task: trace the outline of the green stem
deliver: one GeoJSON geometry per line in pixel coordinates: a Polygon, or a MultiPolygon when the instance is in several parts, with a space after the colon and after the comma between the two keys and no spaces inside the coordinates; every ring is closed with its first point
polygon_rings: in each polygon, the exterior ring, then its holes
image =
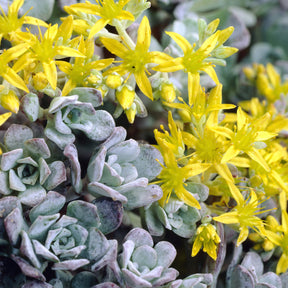
{"type": "Polygon", "coordinates": [[[134,42],[128,34],[126,30],[123,26],[121,22],[115,19],[114,20],[114,24],[118,33],[121,38],[127,45],[131,50],[134,50],[136,45],[135,44],[134,42]]]}

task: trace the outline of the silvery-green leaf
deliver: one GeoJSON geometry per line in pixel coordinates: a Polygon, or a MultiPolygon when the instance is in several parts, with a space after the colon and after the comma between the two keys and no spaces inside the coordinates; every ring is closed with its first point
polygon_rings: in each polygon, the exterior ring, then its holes
{"type": "Polygon", "coordinates": [[[124,194],[128,192],[136,187],[143,187],[143,188],[147,187],[148,183],[148,179],[146,178],[139,178],[134,181],[124,184],[119,187],[117,187],[117,191],[118,191],[123,194],[124,194]]]}
{"type": "Polygon", "coordinates": [[[64,228],[70,225],[75,224],[79,221],[75,218],[68,215],[64,215],[53,225],[53,229],[58,228],[64,228]]]}
{"type": "Polygon", "coordinates": [[[100,221],[97,210],[97,207],[93,204],[81,200],[77,200],[69,203],[67,207],[67,213],[66,211],[67,216],[70,216],[75,218],[78,219],[78,224],[88,229],[91,227],[96,227],[97,229],[100,225],[100,221]]]}
{"type": "Polygon", "coordinates": [[[53,114],[54,113],[69,105],[74,103],[78,100],[78,96],[76,95],[71,95],[73,96],[57,97],[53,98],[53,99],[50,104],[49,109],[49,113],[53,114]]]}
{"type": "Polygon", "coordinates": [[[1,161],[1,170],[3,171],[7,171],[13,168],[17,165],[17,160],[21,159],[21,158],[23,155],[23,149],[16,149],[2,154],[1,161]]]}
{"type": "Polygon", "coordinates": [[[177,252],[175,248],[170,242],[164,241],[159,241],[154,247],[154,248],[157,253],[157,266],[169,267],[173,262],[176,256],[177,252]]]}
{"type": "Polygon", "coordinates": [[[88,264],[89,264],[89,260],[85,259],[76,259],[72,260],[68,260],[57,263],[55,263],[52,267],[53,270],[67,270],[74,271],[88,264]]]}
{"type": "Polygon", "coordinates": [[[101,179],[103,171],[104,164],[107,151],[105,147],[106,146],[102,146],[98,152],[91,157],[88,165],[87,172],[88,178],[90,181],[91,182],[97,182],[101,179]]]}
{"type": "Polygon", "coordinates": [[[155,213],[157,217],[164,226],[167,229],[172,230],[172,228],[170,224],[169,219],[167,215],[167,214],[163,208],[156,203],[157,207],[155,213]]]}
{"type": "Polygon", "coordinates": [[[168,268],[163,271],[163,273],[160,278],[159,278],[154,281],[152,281],[154,287],[160,286],[165,284],[174,280],[178,277],[179,273],[176,269],[172,268],[168,268]]]}
{"type": "Polygon", "coordinates": [[[12,191],[9,186],[9,174],[8,172],[4,172],[0,170],[0,193],[4,195],[7,195],[11,194],[12,191]]]}
{"type": "Polygon", "coordinates": [[[74,247],[68,250],[62,251],[60,257],[62,259],[77,258],[80,253],[87,248],[86,247],[85,245],[80,245],[75,247],[74,247]]]}
{"type": "Polygon", "coordinates": [[[108,234],[112,232],[118,228],[121,225],[123,216],[123,207],[120,201],[113,201],[112,199],[104,197],[100,197],[92,201],[92,203],[96,205],[101,225],[97,228],[104,234],[108,234]]]}
{"type": "Polygon", "coordinates": [[[281,278],[276,274],[272,272],[267,272],[259,277],[258,280],[259,283],[268,284],[272,285],[276,287],[281,287],[282,285],[281,278]]]}
{"type": "Polygon", "coordinates": [[[135,248],[136,248],[143,245],[147,245],[151,247],[153,247],[153,240],[151,236],[146,230],[139,228],[135,228],[131,230],[130,230],[128,234],[125,236],[124,241],[130,240],[135,243],[135,248]]]}
{"type": "Polygon", "coordinates": [[[47,235],[45,242],[45,246],[48,250],[50,249],[52,244],[55,239],[61,232],[62,231],[62,227],[61,227],[57,229],[50,229],[47,235]]]}
{"type": "Polygon", "coordinates": [[[34,221],[30,227],[28,234],[29,234],[30,238],[39,240],[40,242],[41,240],[43,241],[47,233],[52,225],[59,219],[60,215],[61,214],[57,213],[53,215],[47,215],[41,216],[43,215],[38,216],[35,221],[34,221]]]}
{"type": "Polygon", "coordinates": [[[63,150],[67,145],[71,144],[75,141],[75,137],[74,134],[63,134],[57,131],[53,126],[53,124],[48,122],[44,131],[45,135],[61,149],[63,150]]]}
{"type": "Polygon", "coordinates": [[[127,202],[127,198],[114,189],[110,188],[110,187],[98,182],[90,182],[87,187],[89,192],[94,196],[96,196],[96,197],[100,195],[112,198],[115,201],[119,201],[123,203],[125,203],[127,202]]]}
{"type": "Polygon", "coordinates": [[[45,276],[37,269],[33,267],[26,261],[20,257],[12,254],[11,257],[18,265],[23,273],[24,274],[29,277],[45,282],[46,280],[45,276]]]}
{"type": "Polygon", "coordinates": [[[93,273],[89,271],[82,271],[75,274],[75,275],[71,281],[69,288],[88,288],[92,288],[92,286],[98,283],[100,282],[97,280],[97,276],[93,273]]]}
{"type": "Polygon", "coordinates": [[[177,235],[183,238],[190,238],[194,236],[196,232],[196,224],[192,225],[188,225],[185,223],[183,223],[180,227],[176,229],[175,227],[173,230],[173,232],[177,235]]]}
{"type": "Polygon", "coordinates": [[[127,239],[123,244],[123,251],[121,255],[120,262],[121,260],[121,267],[123,268],[127,268],[128,264],[128,263],[130,260],[135,247],[135,243],[131,240],[127,239]]]}
{"type": "Polygon", "coordinates": [[[179,229],[183,224],[183,220],[179,215],[175,214],[171,216],[173,217],[171,218],[169,218],[169,222],[171,226],[175,229],[179,229]]]}
{"type": "Polygon", "coordinates": [[[282,284],[282,288],[287,288],[288,286],[288,272],[286,272],[280,275],[280,276],[282,284]]]}
{"type": "Polygon", "coordinates": [[[104,146],[107,150],[113,146],[124,141],[126,139],[127,133],[126,129],[120,126],[114,128],[111,135],[103,142],[102,146],[104,146]]]}
{"type": "Polygon", "coordinates": [[[132,257],[132,261],[137,263],[139,268],[140,268],[143,266],[145,266],[149,268],[149,269],[153,269],[156,266],[157,262],[157,253],[151,246],[145,245],[144,245],[137,247],[133,252],[132,257]]]}
{"type": "Polygon", "coordinates": [[[149,185],[146,187],[136,187],[125,193],[126,198],[127,196],[128,202],[124,205],[125,209],[131,210],[137,208],[145,206],[150,204],[158,200],[162,197],[163,193],[161,187],[157,185],[149,185]]]}
{"type": "Polygon", "coordinates": [[[128,287],[147,288],[152,287],[152,284],[149,282],[136,275],[128,270],[124,268],[125,269],[122,269],[123,276],[125,281],[128,286],[128,287]]]}
{"type": "Polygon", "coordinates": [[[109,243],[105,236],[99,230],[94,227],[92,227],[91,229],[90,227],[86,245],[87,247],[87,258],[90,260],[99,261],[107,252],[109,248],[109,243]]]}
{"type": "Polygon", "coordinates": [[[122,170],[121,173],[121,177],[125,178],[124,179],[124,183],[127,183],[136,180],[138,177],[138,173],[137,168],[133,165],[129,163],[124,163],[122,164],[121,165],[122,170]]]}
{"type": "Polygon", "coordinates": [[[51,17],[53,10],[55,2],[55,0],[45,0],[41,2],[41,5],[37,5],[39,1],[35,0],[26,0],[22,6],[23,12],[29,11],[28,14],[30,16],[38,18],[43,20],[46,21],[51,17]]]}
{"type": "Polygon", "coordinates": [[[40,173],[39,177],[39,181],[40,185],[43,185],[51,173],[51,171],[46,161],[45,161],[41,156],[38,161],[39,165],[39,173],[40,173]]]}
{"type": "Polygon", "coordinates": [[[64,163],[61,161],[55,161],[48,165],[51,172],[44,185],[47,190],[52,190],[63,182],[66,181],[66,169],[64,163]]]}
{"type": "Polygon", "coordinates": [[[149,273],[144,273],[141,275],[143,279],[150,281],[157,278],[161,277],[161,275],[164,269],[164,267],[160,266],[158,266],[156,267],[148,272],[149,273]]]}
{"type": "Polygon", "coordinates": [[[25,146],[25,147],[29,152],[29,153],[38,158],[41,157],[45,159],[49,158],[51,155],[50,151],[48,146],[43,138],[33,138],[24,142],[25,146]]]}
{"type": "Polygon", "coordinates": [[[29,94],[25,94],[21,99],[21,104],[22,110],[31,122],[37,121],[39,113],[39,109],[40,105],[39,104],[39,100],[38,95],[37,95],[33,93],[27,93],[29,94]]]}
{"type": "Polygon", "coordinates": [[[138,156],[140,152],[140,148],[137,142],[133,139],[128,139],[130,140],[127,140],[115,145],[109,149],[107,153],[108,155],[115,154],[118,156],[118,163],[125,162],[130,162],[136,159],[138,156]]]}
{"type": "Polygon", "coordinates": [[[74,103],[69,105],[68,110],[67,108],[63,114],[62,113],[64,121],[69,125],[73,123],[75,123],[82,122],[87,116],[91,116],[95,115],[96,112],[92,104],[78,101],[77,101],[74,103]]]}
{"type": "Polygon", "coordinates": [[[163,162],[163,158],[159,150],[152,146],[147,144],[141,144],[139,145],[140,149],[140,153],[137,158],[131,163],[136,166],[138,173],[139,177],[144,177],[148,179],[150,181],[152,180],[161,172],[162,168],[158,162],[155,160],[158,159],[162,164],[163,162]]]}
{"type": "Polygon", "coordinates": [[[24,220],[22,215],[22,211],[18,208],[17,207],[14,209],[5,217],[4,222],[5,228],[9,239],[12,245],[16,245],[19,239],[19,236],[21,231],[24,227],[24,220]]]}
{"type": "Polygon", "coordinates": [[[120,185],[121,185],[124,180],[121,176],[119,176],[117,172],[110,166],[106,163],[105,162],[103,169],[102,178],[101,176],[100,182],[109,186],[116,187],[120,185]]]}
{"type": "Polygon", "coordinates": [[[35,267],[39,269],[41,268],[41,264],[36,255],[34,251],[32,243],[27,233],[23,230],[22,229],[21,234],[22,238],[20,250],[22,255],[26,256],[34,266],[35,267]]]}
{"type": "Polygon", "coordinates": [[[23,148],[23,143],[28,140],[32,138],[33,138],[33,131],[28,127],[24,125],[15,124],[11,124],[7,130],[4,135],[4,143],[8,150],[12,150],[19,149],[23,148]]]}
{"type": "Polygon", "coordinates": [[[72,131],[67,124],[63,122],[61,109],[54,114],[54,116],[53,120],[55,127],[55,128],[59,133],[63,134],[68,135],[72,133],[72,131]]]}
{"type": "Polygon", "coordinates": [[[28,157],[22,158],[18,160],[17,159],[17,163],[22,164],[26,164],[31,165],[35,167],[38,167],[38,165],[36,161],[34,161],[30,156],[28,157]]]}
{"type": "Polygon", "coordinates": [[[19,197],[21,203],[26,205],[30,207],[32,207],[38,204],[44,200],[46,196],[46,191],[42,186],[38,184],[39,185],[30,186],[24,191],[19,193],[18,195],[18,199],[19,197]]]}
{"type": "Polygon", "coordinates": [[[71,144],[66,146],[63,152],[64,155],[68,158],[72,169],[71,168],[71,173],[72,183],[73,187],[77,193],[80,193],[82,189],[81,172],[81,167],[78,158],[78,153],[76,148],[75,145],[71,144]]]}
{"type": "Polygon", "coordinates": [[[230,284],[230,288],[239,287],[239,288],[254,287],[256,283],[255,284],[255,280],[253,274],[248,271],[245,267],[241,265],[236,265],[238,266],[235,266],[232,272],[231,277],[230,284]]]}
{"type": "MultiPolygon", "coordinates": [[[[172,213],[171,214],[175,213],[184,205],[186,205],[181,201],[177,199],[179,198],[171,197],[170,197],[169,201],[166,205],[165,203],[165,208],[164,208],[167,214],[168,214],[172,213]]],[[[186,186],[185,187],[186,189],[186,186]]]]}
{"type": "Polygon", "coordinates": [[[261,258],[257,253],[253,252],[247,252],[245,256],[241,263],[241,265],[247,269],[251,272],[254,271],[255,274],[256,272],[257,277],[259,277],[263,274],[264,266],[261,258]]]}
{"type": "MultiPolygon", "coordinates": [[[[113,118],[110,113],[104,110],[98,110],[95,115],[91,116],[87,115],[87,119],[84,119],[91,121],[92,125],[93,128],[88,131],[83,130],[83,131],[89,139],[91,139],[97,141],[103,141],[107,139],[111,134],[113,131],[115,127],[115,123],[113,118]]],[[[73,128],[71,124],[71,128],[73,128]]]]}
{"type": "Polygon", "coordinates": [[[209,194],[209,188],[205,185],[201,183],[187,182],[186,181],[187,186],[186,184],[185,189],[194,194],[197,194],[199,197],[201,202],[205,201],[208,198],[209,194]]]}
{"type": "MultiPolygon", "coordinates": [[[[62,285],[61,286],[57,286],[56,287],[57,283],[55,284],[53,283],[54,286],[53,286],[46,282],[45,283],[41,281],[37,280],[32,280],[34,281],[28,281],[22,286],[20,287],[23,288],[63,288],[62,283],[58,285],[62,285]]],[[[57,281],[58,283],[62,282],[58,279],[56,279],[60,281],[59,282],[57,281]]]]}
{"type": "Polygon", "coordinates": [[[53,191],[49,191],[46,196],[45,198],[42,202],[35,206],[30,210],[29,217],[32,223],[33,222],[34,222],[36,218],[40,215],[51,215],[59,212],[63,207],[65,203],[66,199],[64,196],[58,193],[53,191]]]}
{"type": "Polygon", "coordinates": [[[69,226],[69,230],[70,230],[75,241],[75,245],[84,245],[88,237],[88,233],[87,229],[86,229],[82,226],[77,224],[73,224],[69,226]]]}
{"type": "Polygon", "coordinates": [[[10,189],[12,190],[21,191],[21,192],[26,190],[26,186],[22,183],[21,179],[16,175],[15,171],[11,169],[10,171],[9,169],[9,179],[10,189]]]}
{"type": "MultiPolygon", "coordinates": [[[[156,214],[157,212],[155,211],[159,208],[154,207],[154,205],[152,205],[147,209],[145,209],[145,220],[148,230],[152,236],[162,236],[165,230],[163,226],[159,220],[156,214]]],[[[172,229],[171,226],[165,227],[170,230],[172,229]]],[[[167,223],[170,225],[168,221],[167,223]]],[[[166,216],[165,212],[164,213],[166,216]]]]}
{"type": "Polygon", "coordinates": [[[77,99],[81,102],[85,102],[90,103],[94,106],[92,107],[98,107],[102,105],[103,105],[103,99],[102,95],[100,91],[94,88],[86,87],[76,87],[70,91],[68,95],[78,95],[79,98],[77,99]]]}
{"type": "Polygon", "coordinates": [[[16,208],[19,209],[19,210],[22,215],[22,207],[20,202],[18,198],[14,196],[8,196],[1,199],[0,200],[0,217],[3,218],[4,218],[11,212],[16,208]]]}
{"type": "Polygon", "coordinates": [[[103,257],[91,266],[91,270],[94,271],[100,270],[102,268],[107,265],[110,266],[108,265],[114,266],[115,261],[116,263],[117,256],[118,244],[117,240],[113,239],[114,240],[108,240],[109,244],[109,249],[108,249],[106,254],[103,255],[103,257]]]}

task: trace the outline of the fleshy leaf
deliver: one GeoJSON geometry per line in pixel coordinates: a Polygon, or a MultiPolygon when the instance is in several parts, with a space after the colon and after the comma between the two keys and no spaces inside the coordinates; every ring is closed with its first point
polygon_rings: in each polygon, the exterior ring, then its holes
{"type": "Polygon", "coordinates": [[[9,150],[19,149],[23,148],[23,143],[28,140],[32,138],[33,138],[33,133],[31,129],[24,125],[12,124],[7,130],[4,135],[4,143],[8,149],[9,150]]]}
{"type": "Polygon", "coordinates": [[[37,95],[33,93],[27,93],[29,94],[24,95],[21,100],[22,104],[22,109],[25,114],[31,122],[33,122],[37,120],[38,118],[40,108],[39,103],[39,99],[37,95]]]}

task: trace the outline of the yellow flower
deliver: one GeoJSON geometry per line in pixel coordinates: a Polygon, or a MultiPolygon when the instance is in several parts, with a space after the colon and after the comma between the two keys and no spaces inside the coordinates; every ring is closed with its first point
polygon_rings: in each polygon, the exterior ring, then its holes
{"type": "Polygon", "coordinates": [[[1,105],[3,108],[8,110],[14,113],[18,113],[19,108],[20,104],[19,98],[18,98],[16,94],[13,90],[9,90],[8,93],[2,94],[1,92],[0,95],[0,101],[1,105]]]}
{"type": "Polygon", "coordinates": [[[129,109],[132,105],[134,101],[135,97],[135,93],[134,89],[132,89],[126,85],[124,85],[119,89],[117,90],[115,94],[116,94],[116,98],[121,106],[124,110],[129,109]]]}
{"type": "Polygon", "coordinates": [[[39,28],[39,35],[40,39],[35,35],[31,33],[23,32],[19,32],[19,36],[23,41],[29,45],[28,51],[18,59],[14,66],[15,71],[19,71],[30,66],[35,62],[35,70],[40,63],[42,65],[44,74],[45,74],[50,85],[55,91],[57,84],[57,71],[56,67],[55,58],[60,56],[71,57],[85,57],[82,53],[72,48],[57,44],[58,27],[57,23],[47,29],[43,36],[39,28]]]}
{"type": "MultiPolygon", "coordinates": [[[[183,156],[185,151],[185,146],[182,137],[182,133],[181,133],[173,119],[171,111],[169,111],[168,114],[168,125],[171,135],[169,135],[168,131],[165,130],[163,125],[160,126],[164,133],[161,132],[155,129],[154,131],[154,135],[156,140],[158,144],[164,144],[166,148],[167,147],[172,151],[176,158],[179,158],[183,156]]],[[[161,145],[159,147],[159,149],[161,149],[161,145]]]]}
{"type": "Polygon", "coordinates": [[[134,16],[130,12],[123,10],[124,6],[131,0],[119,0],[118,2],[114,2],[114,0],[96,0],[97,4],[92,4],[87,1],[84,3],[80,3],[69,6],[64,8],[67,13],[73,14],[79,11],[89,14],[98,15],[100,18],[92,27],[89,33],[89,38],[93,37],[94,35],[102,29],[108,24],[113,26],[114,19],[123,20],[128,20],[135,21],[134,16]]]}
{"type": "Polygon", "coordinates": [[[260,218],[255,216],[264,212],[266,212],[257,207],[262,203],[259,202],[256,193],[251,189],[249,198],[245,200],[244,199],[241,193],[239,193],[239,197],[235,198],[237,204],[232,210],[232,211],[213,218],[213,220],[226,224],[238,224],[240,232],[239,236],[237,240],[237,246],[238,246],[247,239],[249,232],[249,227],[261,235],[265,235],[264,223],[260,218]]]}
{"type": "Polygon", "coordinates": [[[93,39],[88,39],[85,41],[81,36],[79,45],[78,50],[81,54],[86,56],[85,58],[81,57],[76,57],[72,63],[64,61],[55,61],[60,70],[65,73],[68,80],[65,84],[62,90],[62,95],[65,96],[74,88],[78,86],[82,87],[84,86],[88,86],[89,81],[87,80],[93,70],[100,70],[104,69],[108,66],[113,62],[113,58],[109,58],[100,60],[93,60],[94,50],[94,43],[93,39]]]}
{"type": "Polygon", "coordinates": [[[225,163],[234,158],[241,153],[245,153],[252,159],[260,163],[266,171],[269,171],[270,169],[266,162],[257,148],[256,149],[257,142],[262,142],[270,139],[278,135],[276,133],[272,133],[265,131],[265,129],[271,117],[269,113],[267,113],[258,119],[251,123],[248,116],[244,113],[240,106],[237,111],[237,131],[233,131],[226,127],[217,126],[209,128],[213,131],[230,139],[229,147],[222,158],[221,163],[225,163]]]}
{"type": "Polygon", "coordinates": [[[0,76],[2,77],[8,82],[16,87],[29,93],[29,91],[24,82],[22,78],[16,73],[14,69],[10,68],[11,67],[7,64],[16,58],[20,56],[27,51],[28,45],[26,44],[19,44],[3,52],[0,56],[0,76]]]}
{"type": "Polygon", "coordinates": [[[104,73],[105,76],[113,72],[117,72],[121,76],[129,73],[128,79],[132,73],[135,78],[137,84],[140,90],[149,98],[153,100],[152,88],[146,73],[148,74],[147,70],[146,65],[150,63],[158,63],[162,61],[163,57],[167,58],[164,53],[158,52],[149,52],[148,50],[150,45],[151,35],[151,31],[148,19],[147,17],[143,17],[138,30],[138,36],[136,45],[134,50],[128,48],[124,45],[114,39],[104,38],[100,38],[105,47],[112,53],[123,59],[121,65],[111,68],[104,73]]]}
{"type": "Polygon", "coordinates": [[[280,75],[275,69],[272,64],[268,63],[266,67],[266,71],[263,71],[257,74],[256,85],[260,93],[264,95],[268,101],[274,103],[276,100],[280,99],[280,95],[284,93],[284,95],[288,93],[288,80],[283,83],[282,83],[280,75]]]}
{"type": "Polygon", "coordinates": [[[281,215],[282,219],[282,223],[281,226],[278,226],[279,230],[283,232],[280,234],[271,230],[267,230],[266,232],[266,236],[267,236],[269,240],[277,246],[281,247],[282,251],[282,254],[279,260],[276,268],[276,272],[277,274],[284,273],[287,271],[288,267],[288,215],[286,209],[287,209],[286,204],[287,200],[286,193],[282,192],[280,195],[280,200],[279,200],[281,208],[282,213],[281,215]]]}
{"type": "Polygon", "coordinates": [[[159,180],[153,183],[161,183],[161,187],[163,191],[163,197],[159,200],[159,204],[163,207],[168,201],[173,191],[179,199],[188,205],[195,208],[201,209],[201,206],[191,193],[185,189],[185,181],[190,177],[200,174],[209,168],[210,166],[209,164],[205,164],[188,162],[188,164],[182,167],[178,163],[172,151],[166,146],[163,143],[161,147],[161,152],[164,158],[165,166],[160,163],[162,170],[157,177],[159,180]]]}
{"type": "Polygon", "coordinates": [[[192,256],[193,257],[198,254],[198,253],[203,246],[203,251],[207,253],[213,260],[217,260],[217,249],[218,245],[221,241],[221,240],[217,233],[215,226],[209,223],[205,223],[203,224],[202,224],[197,228],[196,237],[193,244],[191,257],[192,256]]]}
{"type": "Polygon", "coordinates": [[[0,9],[2,13],[2,15],[0,15],[0,44],[3,37],[13,43],[19,43],[19,40],[17,36],[18,32],[20,32],[23,24],[29,24],[39,26],[48,27],[48,25],[43,21],[39,19],[33,17],[27,16],[26,15],[28,12],[23,16],[20,18],[18,18],[18,14],[20,9],[24,2],[24,0],[14,0],[12,4],[9,6],[7,16],[4,12],[1,6],[0,5],[0,9]]]}
{"type": "MultiPolygon", "coordinates": [[[[222,31],[218,31],[213,34],[203,42],[201,46],[195,51],[196,44],[191,45],[184,37],[177,33],[173,32],[166,32],[180,47],[184,54],[182,57],[175,58],[165,62],[161,64],[154,68],[152,68],[156,71],[165,72],[173,72],[183,70],[188,74],[188,88],[189,104],[192,104],[193,94],[193,86],[199,86],[200,78],[200,72],[204,72],[208,74],[216,84],[220,84],[216,73],[214,69],[214,65],[212,59],[209,59],[212,51],[220,46],[229,38],[235,28],[229,27],[222,31]]],[[[234,51],[229,56],[237,51],[237,49],[233,47],[234,51]]]]}

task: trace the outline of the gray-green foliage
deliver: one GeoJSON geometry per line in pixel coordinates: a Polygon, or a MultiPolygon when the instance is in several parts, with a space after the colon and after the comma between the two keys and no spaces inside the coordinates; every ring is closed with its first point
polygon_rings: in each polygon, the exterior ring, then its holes
{"type": "Polygon", "coordinates": [[[148,205],[162,197],[162,189],[157,185],[148,185],[149,181],[156,177],[160,173],[161,167],[154,159],[161,158],[160,152],[155,148],[147,144],[140,144],[133,139],[125,140],[126,136],[126,131],[121,127],[116,127],[110,137],[97,149],[90,159],[87,171],[87,177],[89,183],[87,187],[89,192],[95,197],[104,196],[117,200],[123,203],[125,209],[129,210],[148,205]]]}
{"type": "Polygon", "coordinates": [[[28,127],[23,125],[13,124],[7,130],[4,135],[4,143],[6,152],[1,155],[0,176],[0,193],[3,195],[16,195],[20,199],[21,203],[33,207],[44,199],[46,195],[46,191],[52,190],[66,180],[66,168],[63,162],[59,160],[54,161],[50,160],[51,156],[50,150],[44,138],[33,138],[33,131],[28,127]]]}

